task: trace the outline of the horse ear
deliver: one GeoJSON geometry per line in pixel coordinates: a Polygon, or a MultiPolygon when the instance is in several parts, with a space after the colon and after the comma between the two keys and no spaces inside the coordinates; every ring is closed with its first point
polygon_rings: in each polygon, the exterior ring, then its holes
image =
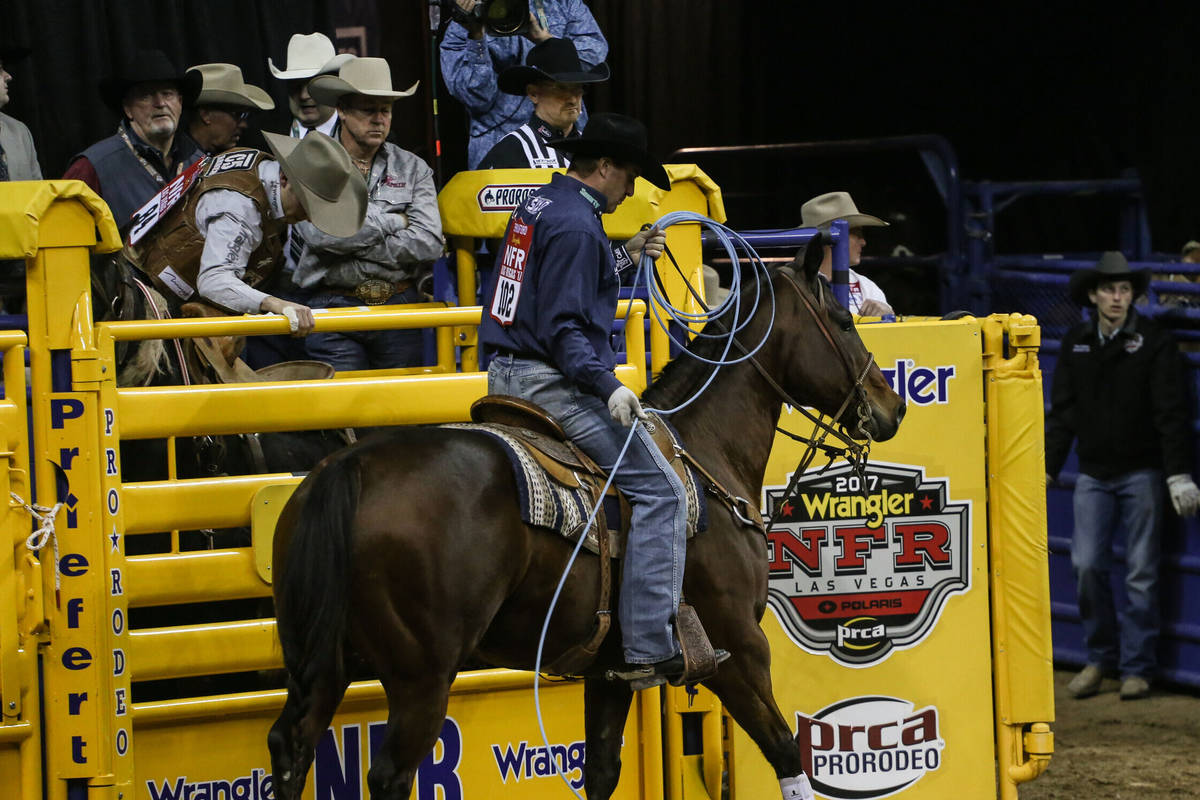
{"type": "Polygon", "coordinates": [[[824,258],[824,235],[819,231],[807,244],[804,250],[802,267],[805,278],[811,281],[817,273],[824,258]]]}

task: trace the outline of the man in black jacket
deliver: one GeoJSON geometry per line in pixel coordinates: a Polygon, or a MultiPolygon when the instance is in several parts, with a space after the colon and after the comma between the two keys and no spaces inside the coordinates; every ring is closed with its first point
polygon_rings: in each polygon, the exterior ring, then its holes
{"type": "Polygon", "coordinates": [[[1133,309],[1133,302],[1148,288],[1149,271],[1132,271],[1121,252],[1105,252],[1095,268],[1072,274],[1069,291],[1073,300],[1092,309],[1092,319],[1077,326],[1064,337],[1053,381],[1050,413],[1046,420],[1046,463],[1048,483],[1062,467],[1073,439],[1077,441],[1080,474],[1075,488],[1072,557],[1089,664],[1070,682],[1068,689],[1077,699],[1097,693],[1105,673],[1120,672],[1122,700],[1146,697],[1156,665],[1156,649],[1160,624],[1158,599],[1164,476],[1173,506],[1180,516],[1194,514],[1200,509],[1200,492],[1192,478],[1192,442],[1182,363],[1173,337],[1133,309]],[[1113,533],[1120,520],[1127,531],[1125,587],[1130,601],[1118,624],[1110,580],[1113,533]]]}

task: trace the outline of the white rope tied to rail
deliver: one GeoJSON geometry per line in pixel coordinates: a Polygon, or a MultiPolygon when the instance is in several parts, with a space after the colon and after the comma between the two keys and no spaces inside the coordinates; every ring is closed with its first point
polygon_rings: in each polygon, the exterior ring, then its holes
{"type": "Polygon", "coordinates": [[[61,587],[61,575],[59,571],[59,553],[55,525],[56,516],[63,506],[62,502],[56,503],[53,507],[49,507],[28,503],[15,492],[10,491],[10,497],[35,519],[39,522],[39,527],[26,539],[26,548],[32,552],[38,553],[49,543],[53,544],[55,576],[55,587],[57,592],[61,587]]]}

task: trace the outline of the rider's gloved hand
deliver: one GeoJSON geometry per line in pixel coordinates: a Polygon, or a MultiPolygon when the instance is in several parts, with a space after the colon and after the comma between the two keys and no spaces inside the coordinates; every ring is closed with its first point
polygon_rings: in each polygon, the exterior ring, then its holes
{"type": "Polygon", "coordinates": [[[1200,507],[1200,490],[1189,474],[1182,473],[1167,477],[1167,484],[1173,506],[1179,516],[1190,516],[1196,514],[1200,507]]]}
{"type": "Polygon", "coordinates": [[[627,427],[631,425],[634,418],[647,419],[647,415],[644,411],[636,394],[626,386],[622,385],[617,388],[610,396],[607,401],[607,407],[613,419],[622,425],[627,427]]]}
{"type": "Polygon", "coordinates": [[[634,263],[638,264],[643,253],[656,260],[662,255],[666,242],[666,234],[656,226],[640,231],[625,242],[625,248],[634,263]]]}

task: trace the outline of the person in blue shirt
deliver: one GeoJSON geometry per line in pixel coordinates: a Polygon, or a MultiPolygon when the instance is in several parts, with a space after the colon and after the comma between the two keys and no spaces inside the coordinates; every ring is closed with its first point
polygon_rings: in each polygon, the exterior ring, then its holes
{"type": "MultiPolygon", "coordinates": [[[[442,74],[450,93],[466,107],[469,118],[468,169],[476,169],[484,156],[500,138],[528,121],[533,111],[533,106],[526,96],[505,94],[498,87],[498,75],[506,68],[523,64],[528,53],[534,46],[554,37],[570,39],[575,45],[580,60],[585,67],[595,67],[606,60],[609,45],[584,0],[530,0],[530,26],[524,35],[496,37],[488,34],[480,23],[453,21],[448,25],[440,46],[440,62],[442,74]]],[[[458,6],[469,17],[479,0],[456,0],[458,6]]],[[[581,128],[586,125],[587,115],[584,108],[577,123],[581,128]]]]}
{"type": "MultiPolygon", "coordinates": [[[[631,275],[643,254],[656,258],[662,252],[666,237],[655,228],[639,232],[614,253],[602,225],[601,214],[613,212],[633,191],[638,174],[665,190],[670,182],[661,164],[647,153],[645,127],[638,121],[619,114],[597,113],[580,137],[551,140],[550,144],[572,154],[571,166],[525,200],[510,217],[482,314],[480,337],[485,349],[496,354],[489,367],[489,392],[520,397],[542,406],[587,454],[603,466],[615,464],[635,418],[646,416],[635,393],[617,380],[610,337],[623,273],[631,275]]],[[[649,688],[683,672],[683,661],[673,625],[681,593],[686,541],[686,502],[683,485],[640,424],[613,480],[631,501],[632,521],[624,557],[619,612],[623,648],[632,688],[649,688]]]]}

